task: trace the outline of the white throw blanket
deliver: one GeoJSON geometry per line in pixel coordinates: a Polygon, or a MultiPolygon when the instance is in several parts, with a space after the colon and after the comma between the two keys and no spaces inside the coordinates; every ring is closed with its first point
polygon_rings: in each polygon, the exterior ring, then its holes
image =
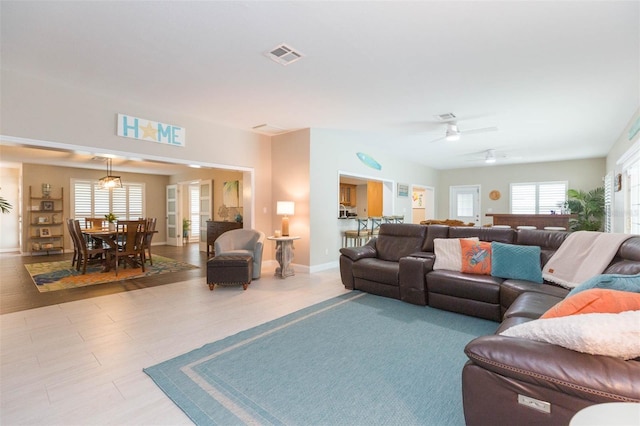
{"type": "Polygon", "coordinates": [[[573,288],[579,284],[596,275],[601,274],[610,263],[614,257],[622,243],[633,235],[628,234],[595,232],[589,231],[577,231],[569,235],[545,266],[543,270],[543,278],[548,281],[553,282],[568,288],[573,288]]]}

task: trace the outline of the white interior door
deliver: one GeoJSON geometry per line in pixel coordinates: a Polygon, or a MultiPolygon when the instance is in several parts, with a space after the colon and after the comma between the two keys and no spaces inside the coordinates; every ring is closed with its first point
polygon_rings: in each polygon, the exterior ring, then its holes
{"type": "Polygon", "coordinates": [[[476,227],[480,225],[480,185],[467,185],[463,186],[450,186],[450,210],[449,219],[459,220],[468,223],[474,223],[476,227]]]}
{"type": "Polygon", "coordinates": [[[205,252],[207,251],[207,221],[212,220],[213,218],[213,180],[200,180],[200,204],[199,213],[200,215],[199,250],[205,252]]]}
{"type": "Polygon", "coordinates": [[[166,241],[167,245],[176,246],[182,246],[182,231],[181,226],[178,227],[179,210],[178,189],[178,184],[166,185],[166,222],[167,226],[166,233],[166,241]]]}

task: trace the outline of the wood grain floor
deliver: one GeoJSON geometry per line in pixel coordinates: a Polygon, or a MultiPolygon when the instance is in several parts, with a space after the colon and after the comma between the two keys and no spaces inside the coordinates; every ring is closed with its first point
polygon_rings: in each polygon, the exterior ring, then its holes
{"type": "Polygon", "coordinates": [[[198,244],[189,244],[183,247],[163,246],[153,246],[152,253],[196,265],[200,268],[171,274],[163,274],[155,276],[59,291],[40,293],[23,264],[51,261],[67,260],[71,263],[72,255],[68,253],[63,255],[58,254],[47,256],[22,256],[18,254],[4,253],[0,255],[0,314],[8,313],[28,309],[121,292],[166,284],[193,278],[206,276],[206,253],[198,251],[198,244]]]}
{"type": "MultiPolygon", "coordinates": [[[[47,293],[15,294],[10,302],[2,301],[2,308],[12,312],[0,314],[0,424],[59,425],[167,425],[190,424],[190,420],[155,385],[142,369],[204,345],[346,292],[340,281],[338,269],[311,274],[299,273],[284,280],[273,277],[273,266],[263,267],[262,278],[253,282],[245,292],[239,287],[218,287],[211,293],[203,277],[203,269],[185,272],[197,276],[176,277],[183,273],[169,274],[177,281],[160,285],[158,277],[144,278],[135,283],[91,286],[97,288],[47,293]]],[[[16,259],[2,255],[2,298],[34,284],[25,280],[23,263],[31,259],[16,259]]],[[[182,258],[170,249],[154,253],[196,264],[197,252],[184,251],[182,258]]]]}

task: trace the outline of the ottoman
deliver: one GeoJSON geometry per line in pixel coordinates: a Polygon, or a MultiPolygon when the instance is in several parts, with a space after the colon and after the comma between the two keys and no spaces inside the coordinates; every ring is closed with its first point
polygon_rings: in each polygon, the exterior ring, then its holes
{"type": "Polygon", "coordinates": [[[210,290],[214,289],[215,284],[226,286],[235,285],[242,285],[245,291],[252,280],[253,270],[253,257],[246,255],[222,255],[211,258],[207,263],[207,280],[210,290]]]}

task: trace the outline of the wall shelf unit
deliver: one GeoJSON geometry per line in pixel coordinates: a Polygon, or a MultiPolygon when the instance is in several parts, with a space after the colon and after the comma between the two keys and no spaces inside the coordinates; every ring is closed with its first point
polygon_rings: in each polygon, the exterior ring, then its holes
{"type": "Polygon", "coordinates": [[[64,203],[63,188],[60,188],[59,196],[55,194],[47,196],[44,194],[34,194],[30,185],[29,190],[29,204],[28,208],[29,216],[29,249],[32,255],[35,253],[44,253],[57,252],[64,253],[64,203]]]}

